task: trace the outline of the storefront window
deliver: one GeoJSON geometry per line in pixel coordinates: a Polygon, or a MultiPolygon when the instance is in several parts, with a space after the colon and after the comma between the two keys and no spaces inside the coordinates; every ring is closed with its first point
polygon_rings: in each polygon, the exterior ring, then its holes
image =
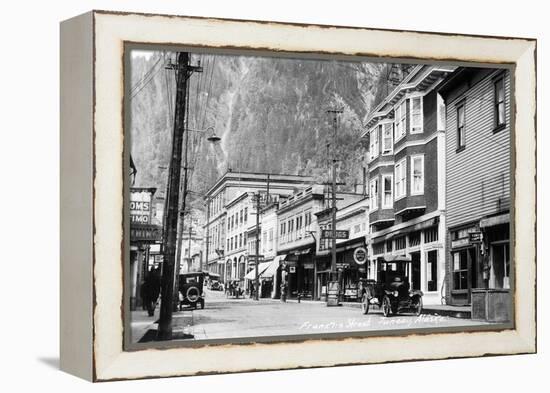
{"type": "Polygon", "coordinates": [[[463,290],[468,289],[468,259],[467,250],[462,250],[453,253],[453,289],[458,290],[463,290]]]}
{"type": "Polygon", "coordinates": [[[437,291],[438,284],[437,269],[438,254],[437,250],[427,252],[427,266],[426,270],[427,278],[427,291],[437,291]]]}
{"type": "Polygon", "coordinates": [[[492,262],[491,287],[496,288],[500,288],[509,289],[510,287],[509,277],[510,267],[510,260],[509,243],[505,243],[503,244],[496,244],[492,245],[492,262]]]}

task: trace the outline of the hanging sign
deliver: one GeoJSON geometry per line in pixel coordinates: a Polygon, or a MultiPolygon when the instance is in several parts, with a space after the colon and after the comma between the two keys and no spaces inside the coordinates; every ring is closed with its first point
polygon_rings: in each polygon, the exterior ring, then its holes
{"type": "Polygon", "coordinates": [[[353,256],[354,260],[358,265],[362,265],[366,263],[367,257],[367,250],[363,247],[359,247],[354,250],[353,256]]]}

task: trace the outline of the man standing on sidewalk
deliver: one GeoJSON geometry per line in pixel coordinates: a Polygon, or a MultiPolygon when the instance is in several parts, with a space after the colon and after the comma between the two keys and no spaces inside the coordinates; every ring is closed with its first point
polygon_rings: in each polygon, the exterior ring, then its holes
{"type": "Polygon", "coordinates": [[[281,269],[281,301],[286,302],[287,292],[287,287],[288,273],[286,269],[286,265],[284,263],[281,269]]]}
{"type": "Polygon", "coordinates": [[[141,294],[143,302],[145,305],[149,316],[154,316],[154,312],[156,305],[160,292],[160,272],[158,268],[151,270],[147,275],[143,284],[141,287],[141,294]]]}

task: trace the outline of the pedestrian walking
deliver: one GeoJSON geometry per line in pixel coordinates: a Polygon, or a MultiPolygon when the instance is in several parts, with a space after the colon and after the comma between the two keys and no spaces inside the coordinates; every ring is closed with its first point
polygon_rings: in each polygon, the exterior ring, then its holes
{"type": "Polygon", "coordinates": [[[143,284],[141,288],[141,292],[142,300],[146,307],[149,316],[154,316],[154,312],[158,298],[160,294],[160,272],[158,268],[151,270],[147,275],[143,284]]]}

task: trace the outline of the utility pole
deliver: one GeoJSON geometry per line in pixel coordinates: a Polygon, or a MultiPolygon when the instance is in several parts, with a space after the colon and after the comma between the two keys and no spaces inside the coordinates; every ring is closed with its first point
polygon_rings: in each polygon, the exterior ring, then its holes
{"type": "MultiPolygon", "coordinates": [[[[332,281],[337,280],[338,284],[338,291],[340,291],[339,284],[340,286],[340,280],[339,273],[337,276],[337,263],[336,240],[336,188],[337,184],[336,173],[336,140],[338,124],[338,117],[343,111],[339,109],[333,109],[326,112],[333,115],[333,125],[334,129],[333,134],[332,159],[332,171],[331,198],[332,202],[331,211],[332,243],[331,252],[331,267],[330,280],[332,281]]],[[[335,305],[339,304],[337,300],[335,305]]],[[[339,292],[337,296],[339,297],[339,292]]]]}
{"type": "MultiPolygon", "coordinates": [[[[161,285],[161,301],[159,323],[157,335],[157,340],[172,340],[172,318],[174,294],[176,243],[179,214],[179,199],[180,195],[183,133],[185,129],[187,101],[187,81],[193,72],[201,72],[202,68],[189,65],[189,53],[179,51],[176,64],[171,64],[167,67],[176,71],[176,99],[171,156],[168,179],[167,209],[165,231],[163,238],[163,248],[164,254],[163,271],[161,285]]],[[[182,198],[185,202],[185,192],[182,198]]]]}
{"type": "MultiPolygon", "coordinates": [[[[206,203],[207,207],[206,218],[206,237],[205,268],[206,268],[208,272],[210,272],[209,265],[208,267],[209,257],[209,249],[210,237],[209,233],[210,225],[210,202],[211,202],[208,198],[206,203]]],[[[202,270],[202,256],[201,258],[201,272],[202,270]]]]}
{"type": "Polygon", "coordinates": [[[188,260],[190,264],[190,266],[192,266],[191,255],[191,247],[192,227],[192,223],[190,218],[189,227],[189,231],[188,248],[188,260]]]}
{"type": "Polygon", "coordinates": [[[331,208],[332,236],[332,242],[331,253],[332,257],[331,266],[331,271],[332,279],[334,279],[334,275],[336,272],[336,260],[337,262],[336,253],[336,188],[337,184],[336,171],[336,140],[338,124],[338,115],[344,111],[337,109],[336,109],[326,111],[333,115],[333,137],[332,160],[332,173],[331,196],[332,205],[331,208]]]}
{"type": "Polygon", "coordinates": [[[255,294],[254,299],[259,301],[259,251],[260,233],[259,235],[260,227],[260,194],[259,192],[255,194],[256,212],[256,232],[255,255],[255,294]]]}

